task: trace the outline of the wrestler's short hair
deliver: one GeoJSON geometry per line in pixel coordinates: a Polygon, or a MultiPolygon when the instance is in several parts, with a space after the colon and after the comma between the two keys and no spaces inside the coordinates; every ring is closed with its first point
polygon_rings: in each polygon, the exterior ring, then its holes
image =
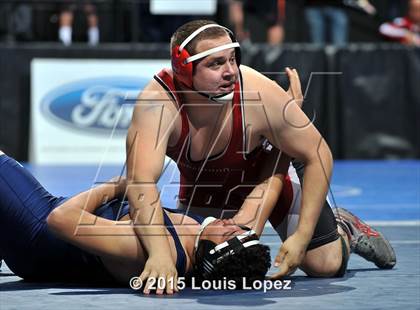
{"type": "MultiPolygon", "coordinates": [[[[190,35],[196,30],[203,26],[210,24],[217,24],[216,22],[209,20],[195,20],[184,24],[177,29],[171,38],[170,44],[170,48],[171,52],[175,46],[179,45],[190,35]]],[[[222,36],[229,35],[227,31],[220,27],[211,27],[200,33],[185,47],[189,54],[195,54],[195,49],[199,41],[206,39],[211,39],[218,38],[222,36]]]]}

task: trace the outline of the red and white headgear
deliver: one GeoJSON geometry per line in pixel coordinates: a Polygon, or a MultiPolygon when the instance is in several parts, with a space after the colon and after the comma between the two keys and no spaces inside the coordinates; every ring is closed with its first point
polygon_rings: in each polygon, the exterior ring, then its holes
{"type": "Polygon", "coordinates": [[[173,73],[176,80],[182,83],[189,88],[194,89],[193,84],[193,62],[218,52],[226,49],[235,48],[235,53],[236,63],[240,66],[240,45],[237,41],[232,31],[225,27],[214,23],[205,25],[199,28],[192,33],[179,45],[175,46],[172,50],[171,60],[173,73]],[[213,27],[218,27],[227,31],[232,41],[231,43],[224,44],[199,53],[191,56],[185,48],[196,36],[207,29],[213,27]]]}

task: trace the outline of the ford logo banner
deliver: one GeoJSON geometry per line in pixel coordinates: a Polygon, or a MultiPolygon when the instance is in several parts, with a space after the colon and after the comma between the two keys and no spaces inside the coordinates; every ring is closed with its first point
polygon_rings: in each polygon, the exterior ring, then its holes
{"type": "Polygon", "coordinates": [[[145,78],[123,77],[113,77],[111,78],[93,78],[65,84],[51,91],[42,99],[41,106],[41,112],[47,118],[66,127],[87,132],[108,134],[125,134],[130,124],[136,98],[140,91],[145,87],[149,80],[145,78]]]}

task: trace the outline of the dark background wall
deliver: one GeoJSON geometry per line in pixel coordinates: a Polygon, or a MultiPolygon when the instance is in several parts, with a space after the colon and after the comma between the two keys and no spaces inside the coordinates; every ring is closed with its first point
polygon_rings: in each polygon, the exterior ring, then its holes
{"type": "MultiPolygon", "coordinates": [[[[149,0],[89,0],[95,5],[99,21],[101,42],[154,42],[153,32],[158,31],[167,33],[161,37],[163,42],[167,42],[173,30],[187,19],[195,19],[201,16],[149,16],[149,0]]],[[[12,39],[6,35],[8,31],[14,31],[12,40],[21,41],[57,41],[58,21],[59,12],[66,0],[26,0],[22,1],[2,0],[0,4],[0,41],[12,39]],[[16,10],[17,6],[29,8],[27,12],[16,10]],[[16,33],[17,24],[20,29],[21,33],[16,33]],[[30,19],[23,17],[29,14],[30,19]],[[25,24],[29,25],[25,31],[25,24]]],[[[405,14],[407,5],[406,1],[384,0],[370,0],[377,10],[377,15],[369,16],[361,11],[346,7],[345,9],[349,17],[350,32],[349,37],[350,42],[378,42],[383,40],[378,32],[379,24],[396,16],[405,14]]],[[[286,42],[309,42],[308,28],[304,18],[304,0],[286,0],[285,17],[286,42]]],[[[74,30],[74,41],[86,41],[86,19],[80,7],[75,12],[74,30]]],[[[228,10],[229,0],[218,0],[217,14],[204,17],[215,20],[222,24],[229,25],[228,10]]]]}
{"type": "MultiPolygon", "coordinates": [[[[303,89],[306,93],[304,110],[313,121],[329,143],[336,158],[409,158],[420,157],[420,95],[419,87],[420,75],[420,50],[397,45],[381,44],[354,44],[338,49],[331,47],[326,48],[302,44],[288,44],[274,48],[262,45],[243,46],[244,63],[250,65],[263,72],[278,72],[266,74],[285,88],[289,87],[284,72],[285,65],[297,68],[301,77],[303,89]]],[[[27,160],[28,155],[30,105],[30,63],[33,58],[136,59],[169,59],[168,44],[104,44],[96,48],[89,48],[84,45],[74,45],[69,48],[65,48],[58,44],[45,44],[0,45],[0,130],[0,148],[20,160],[27,160]]]]}

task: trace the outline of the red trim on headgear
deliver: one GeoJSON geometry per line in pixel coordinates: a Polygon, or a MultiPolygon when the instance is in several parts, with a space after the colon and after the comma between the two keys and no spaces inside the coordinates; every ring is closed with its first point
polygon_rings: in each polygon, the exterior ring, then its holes
{"type": "Polygon", "coordinates": [[[193,73],[193,62],[187,63],[186,60],[191,56],[185,48],[180,52],[180,46],[178,45],[173,48],[172,53],[171,61],[172,65],[172,68],[174,75],[178,81],[184,84],[188,87],[192,89],[193,87],[192,83],[193,77],[192,79],[193,73]]]}

